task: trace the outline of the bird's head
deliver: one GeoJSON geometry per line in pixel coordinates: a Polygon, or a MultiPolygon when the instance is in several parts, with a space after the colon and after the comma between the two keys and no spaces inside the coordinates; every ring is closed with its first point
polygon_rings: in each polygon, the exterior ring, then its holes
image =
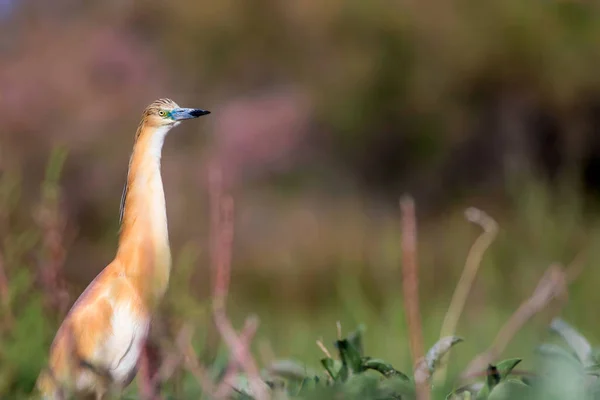
{"type": "Polygon", "coordinates": [[[158,99],[148,106],[144,112],[143,121],[146,126],[153,127],[166,127],[170,128],[177,125],[184,120],[197,118],[204,115],[210,114],[210,111],[194,108],[183,108],[173,101],[169,99],[158,99]]]}

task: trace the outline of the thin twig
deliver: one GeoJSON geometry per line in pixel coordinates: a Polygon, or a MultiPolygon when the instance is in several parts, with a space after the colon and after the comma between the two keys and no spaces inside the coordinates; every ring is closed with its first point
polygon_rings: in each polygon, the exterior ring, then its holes
{"type": "Polygon", "coordinates": [[[40,272],[46,298],[52,308],[58,311],[62,318],[66,314],[69,303],[69,295],[66,288],[66,282],[64,278],[64,265],[66,258],[65,238],[66,228],[66,218],[60,208],[58,198],[58,189],[56,189],[56,199],[47,194],[39,207],[36,216],[36,220],[42,231],[42,249],[43,255],[41,259],[40,272]]]}
{"type": "MultiPolygon", "coordinates": [[[[484,253],[496,238],[498,230],[498,226],[494,219],[490,217],[484,212],[476,208],[470,207],[465,212],[466,219],[478,225],[483,229],[482,233],[473,244],[468,254],[463,271],[453,294],[450,305],[444,319],[440,334],[440,338],[454,335],[468,296],[479,268],[484,253]]],[[[436,372],[436,383],[441,384],[445,381],[447,369],[445,365],[440,365],[436,372]]],[[[448,357],[449,351],[445,356],[448,357]]]]}
{"type": "Polygon", "coordinates": [[[326,356],[330,358],[334,358],[331,355],[331,354],[321,340],[317,340],[316,343],[317,345],[326,356]]]}
{"type": "Polygon", "coordinates": [[[470,376],[486,368],[489,364],[494,362],[504,350],[510,341],[532,316],[540,312],[555,298],[564,298],[567,290],[567,284],[565,272],[558,264],[552,264],[546,271],[540,280],[533,293],[529,298],[522,303],[505,324],[497,335],[492,345],[487,350],[475,357],[461,375],[461,379],[465,379],[470,376]]]}
{"type": "Polygon", "coordinates": [[[187,323],[181,329],[176,339],[176,347],[178,351],[171,353],[152,380],[153,383],[166,381],[170,378],[179,365],[183,362],[185,366],[191,373],[200,385],[202,391],[210,398],[218,399],[216,394],[217,388],[215,383],[207,369],[199,362],[196,354],[193,348],[191,341],[193,334],[193,327],[187,323]]]}
{"type": "Polygon", "coordinates": [[[258,327],[257,319],[252,318],[248,318],[242,331],[239,337],[239,343],[240,347],[237,353],[232,356],[227,369],[216,391],[216,396],[220,398],[227,398],[233,389],[232,385],[234,384],[233,380],[238,371],[242,366],[238,361],[239,358],[244,356],[243,352],[247,352],[253,339],[258,327]]]}
{"type": "MultiPolygon", "coordinates": [[[[267,385],[262,381],[258,368],[249,350],[249,344],[244,343],[237,335],[231,323],[226,315],[225,307],[230,278],[232,246],[234,230],[233,215],[234,205],[232,197],[222,195],[222,176],[219,168],[213,166],[211,170],[209,183],[211,214],[211,259],[213,275],[213,315],[216,326],[223,340],[230,350],[235,360],[242,368],[247,375],[253,396],[259,400],[269,399],[267,385]]],[[[250,322],[258,326],[258,320],[255,316],[250,322]]]]}
{"type": "Polygon", "coordinates": [[[221,170],[215,166],[210,170],[209,183],[210,187],[211,229],[210,242],[211,240],[211,261],[213,272],[213,300],[216,307],[224,309],[229,287],[230,274],[231,252],[233,237],[233,199],[222,195],[222,177],[221,170]]]}
{"type": "Polygon", "coordinates": [[[180,350],[184,356],[184,361],[187,367],[195,378],[200,384],[202,391],[214,398],[215,389],[215,384],[207,370],[199,363],[191,342],[191,337],[187,338],[181,338],[183,339],[188,339],[178,344],[180,350]]]}
{"type": "MultiPolygon", "coordinates": [[[[410,197],[406,196],[400,200],[402,231],[402,262],[404,302],[409,330],[410,348],[414,366],[416,371],[416,367],[424,355],[419,305],[418,278],[417,243],[417,235],[416,220],[414,200],[410,197]]],[[[430,396],[429,386],[424,378],[415,375],[415,379],[417,388],[417,400],[428,400],[430,396]]]]}
{"type": "Polygon", "coordinates": [[[584,248],[584,250],[580,251],[571,262],[565,272],[566,276],[567,283],[571,283],[576,280],[583,271],[585,267],[585,261],[587,252],[584,248]]]}
{"type": "MultiPolygon", "coordinates": [[[[259,370],[250,352],[248,347],[236,334],[231,324],[225,314],[216,310],[214,316],[217,327],[224,341],[229,348],[239,364],[247,375],[252,393],[254,398],[261,400],[269,398],[266,385],[262,380],[260,376],[259,370]]],[[[253,317],[254,321],[252,323],[258,325],[258,319],[253,317]]]]}
{"type": "MultiPolygon", "coordinates": [[[[180,364],[182,363],[184,356],[180,351],[172,351],[165,359],[156,374],[152,379],[153,383],[161,383],[165,382],[171,378],[180,364]]],[[[178,349],[185,348],[186,343],[190,343],[193,332],[193,327],[186,323],[180,330],[175,340],[178,349]]]]}

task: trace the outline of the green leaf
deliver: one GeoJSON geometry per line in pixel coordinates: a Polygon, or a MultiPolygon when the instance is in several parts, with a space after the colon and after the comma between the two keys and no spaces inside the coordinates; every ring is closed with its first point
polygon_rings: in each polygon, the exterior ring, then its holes
{"type": "Polygon", "coordinates": [[[346,382],[350,375],[351,375],[347,363],[342,363],[335,381],[342,382],[346,382]]]}
{"type": "Polygon", "coordinates": [[[359,373],[363,371],[360,353],[348,340],[345,339],[336,341],[336,346],[339,352],[343,365],[347,367],[353,373],[359,373]]]}
{"type": "Polygon", "coordinates": [[[377,400],[390,399],[388,400],[397,399],[406,400],[415,399],[415,386],[413,382],[401,376],[394,376],[379,383],[380,394],[377,398],[377,400]]]}
{"type": "Polygon", "coordinates": [[[329,357],[320,360],[324,368],[325,368],[329,375],[333,380],[337,380],[340,367],[342,367],[340,366],[338,361],[338,365],[336,365],[336,360],[333,359],[329,357]]]}
{"type": "Polygon", "coordinates": [[[600,364],[596,363],[585,367],[586,374],[587,373],[591,375],[600,376],[600,364]]]}
{"type": "Polygon", "coordinates": [[[590,384],[587,391],[590,400],[591,399],[600,399],[600,379],[597,379],[596,381],[590,384]]]}
{"type": "Polygon", "coordinates": [[[554,318],[550,325],[550,329],[558,334],[570,347],[584,365],[591,365],[593,361],[592,347],[587,339],[574,328],[566,322],[559,318],[554,318]]]}
{"type": "Polygon", "coordinates": [[[572,352],[558,345],[550,343],[543,343],[537,347],[535,351],[540,355],[547,358],[551,358],[557,360],[563,360],[572,363],[576,364],[581,365],[580,359],[572,352]]]}
{"type": "Polygon", "coordinates": [[[388,378],[394,377],[398,377],[406,381],[410,381],[410,378],[408,376],[392,367],[390,364],[386,363],[382,360],[376,359],[372,359],[368,357],[364,357],[362,361],[362,368],[367,369],[375,370],[383,375],[388,378]]]}
{"type": "Polygon", "coordinates": [[[492,365],[488,365],[487,371],[486,384],[490,391],[501,381],[501,376],[496,366],[492,365]]]}
{"type": "Polygon", "coordinates": [[[316,388],[319,383],[319,377],[315,376],[311,378],[307,377],[300,382],[296,387],[288,386],[288,393],[293,394],[297,396],[304,392],[309,391],[316,389],[316,388]]]}
{"type": "Polygon", "coordinates": [[[362,374],[351,375],[342,387],[344,398],[355,399],[372,398],[375,394],[379,394],[378,386],[379,380],[377,377],[362,374]]]}
{"type": "Polygon", "coordinates": [[[515,358],[511,359],[507,359],[500,362],[496,364],[496,367],[500,376],[500,380],[504,380],[511,372],[522,360],[523,359],[518,358],[515,358]]]}
{"type": "Polygon", "coordinates": [[[593,348],[592,351],[592,357],[595,362],[600,363],[600,348],[593,348]]]}
{"type": "Polygon", "coordinates": [[[347,339],[350,344],[355,348],[361,358],[363,355],[363,351],[362,336],[365,330],[366,330],[365,326],[362,324],[357,327],[357,329],[349,334],[347,339]]]}
{"type": "Polygon", "coordinates": [[[590,376],[586,374],[584,366],[576,355],[569,350],[560,346],[552,344],[544,344],[535,349],[539,356],[535,371],[538,377],[532,386],[536,391],[537,398],[544,399],[575,399],[586,398],[585,394],[586,390],[585,380],[590,376]]]}
{"type": "MultiPolygon", "coordinates": [[[[503,377],[500,371],[497,366],[490,364],[486,371],[486,384],[481,388],[477,394],[476,399],[486,399],[495,387],[502,381],[503,377]]],[[[504,377],[509,373],[520,360],[517,361],[513,360],[508,360],[503,362],[503,368],[508,371],[504,377]]]]}
{"type": "Polygon", "coordinates": [[[499,383],[496,385],[487,398],[489,400],[509,400],[528,399],[532,397],[531,388],[519,380],[510,379],[499,383]]]}

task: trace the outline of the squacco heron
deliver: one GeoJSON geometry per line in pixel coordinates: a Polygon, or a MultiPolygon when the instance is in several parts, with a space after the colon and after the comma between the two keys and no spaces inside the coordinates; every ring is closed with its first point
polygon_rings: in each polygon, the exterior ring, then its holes
{"type": "Polygon", "coordinates": [[[171,260],[164,192],[160,169],[161,154],[164,140],[168,132],[183,121],[211,113],[207,110],[180,107],[170,99],[159,99],[148,106],[144,112],[136,133],[120,209],[120,228],[117,253],[112,262],[101,271],[78,298],[64,319],[51,345],[48,366],[39,376],[37,386],[43,399],[62,400],[70,396],[94,396],[98,400],[105,398],[110,391],[124,389],[135,377],[148,335],[152,315],[167,289],[171,266],[171,260]]]}

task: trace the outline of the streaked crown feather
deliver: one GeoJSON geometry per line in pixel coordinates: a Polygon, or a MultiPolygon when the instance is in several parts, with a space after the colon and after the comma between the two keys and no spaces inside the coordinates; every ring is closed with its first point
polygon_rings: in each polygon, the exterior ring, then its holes
{"type": "Polygon", "coordinates": [[[144,116],[155,114],[157,112],[162,109],[171,110],[180,106],[172,100],[167,98],[162,98],[157,100],[156,100],[146,107],[144,112],[144,116]]]}

